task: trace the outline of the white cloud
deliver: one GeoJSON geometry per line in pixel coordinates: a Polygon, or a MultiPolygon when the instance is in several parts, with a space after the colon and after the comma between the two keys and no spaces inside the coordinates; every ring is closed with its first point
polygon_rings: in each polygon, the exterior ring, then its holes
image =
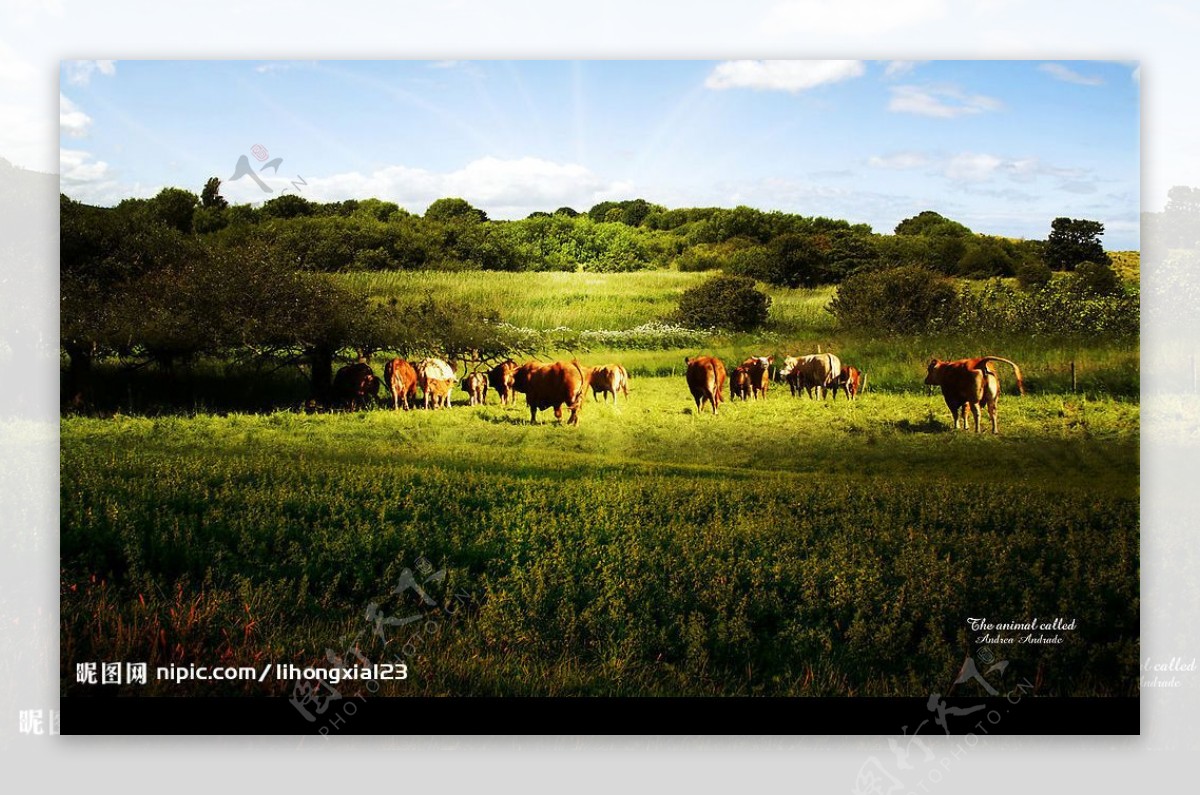
{"type": "Polygon", "coordinates": [[[824,0],[788,0],[773,7],[767,14],[764,25],[771,33],[810,33],[854,36],[859,37],[922,24],[944,16],[947,11],[947,0],[893,0],[887,3],[880,3],[875,0],[841,0],[835,3],[824,0]]]}
{"type": "Polygon", "coordinates": [[[60,149],[60,188],[62,192],[74,199],[90,203],[106,204],[112,202],[114,194],[117,190],[117,184],[106,161],[96,161],[91,153],[82,150],[60,149]]]}
{"type": "MultiPolygon", "coordinates": [[[[372,197],[395,202],[414,212],[422,212],[435,198],[462,197],[494,218],[521,218],[536,210],[550,211],[561,206],[588,207],[606,199],[631,198],[633,187],[630,183],[604,179],[579,164],[554,162],[532,157],[509,159],[486,157],[474,161],[453,172],[441,173],[399,165],[384,167],[367,174],[351,172],[324,177],[305,177],[307,184],[300,188],[301,195],[317,201],[328,201],[372,197]]],[[[223,183],[223,190],[231,201],[261,201],[279,194],[265,194],[250,180],[223,183]]],[[[266,180],[277,190],[287,185],[286,181],[266,180]]]]}
{"type": "Polygon", "coordinates": [[[952,180],[970,182],[985,181],[992,178],[1005,162],[1001,158],[988,154],[976,154],[964,153],[952,157],[946,164],[945,175],[952,180]]]}
{"type": "Polygon", "coordinates": [[[92,119],[68,98],[60,92],[60,132],[74,138],[83,138],[88,134],[92,119]]]}
{"type": "Polygon", "coordinates": [[[1079,168],[1060,167],[1045,163],[1037,157],[1007,158],[985,153],[960,153],[945,160],[942,165],[942,175],[953,181],[961,183],[978,183],[987,182],[999,177],[1006,177],[1014,182],[1029,184],[1046,177],[1057,179],[1056,190],[1079,194],[1094,193],[1097,189],[1095,175],[1087,170],[1079,168]]]}
{"type": "Polygon", "coordinates": [[[900,170],[918,168],[928,163],[928,158],[925,154],[918,152],[899,152],[884,156],[871,156],[866,163],[871,167],[878,168],[900,170]]]}
{"type": "Polygon", "coordinates": [[[903,60],[894,60],[888,62],[884,72],[885,76],[890,78],[897,77],[907,74],[912,71],[919,64],[923,61],[903,60]]]}
{"type": "Polygon", "coordinates": [[[93,74],[98,73],[105,76],[111,76],[115,74],[116,69],[114,60],[76,60],[62,62],[62,67],[70,84],[84,86],[89,84],[93,74]]]}
{"type": "Polygon", "coordinates": [[[1100,77],[1083,75],[1061,64],[1055,63],[1044,63],[1039,66],[1039,70],[1061,81],[1086,86],[1098,86],[1104,84],[1104,80],[1100,77]]]}
{"type": "Polygon", "coordinates": [[[902,85],[891,88],[892,96],[888,106],[889,111],[915,114],[939,118],[951,118],[999,110],[1004,106],[998,99],[981,95],[971,95],[951,86],[929,87],[910,85],[902,85]]]}
{"type": "Polygon", "coordinates": [[[863,62],[856,60],[742,60],[724,62],[718,65],[705,81],[705,86],[711,89],[751,88],[757,90],[773,90],[797,92],[813,88],[820,85],[859,77],[866,71],[863,62]]]}

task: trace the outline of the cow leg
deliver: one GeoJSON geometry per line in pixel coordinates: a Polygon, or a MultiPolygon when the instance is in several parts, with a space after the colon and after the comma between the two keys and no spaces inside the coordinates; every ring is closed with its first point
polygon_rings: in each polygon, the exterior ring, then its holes
{"type": "Polygon", "coordinates": [[[531,419],[530,420],[531,424],[537,424],[536,418],[537,408],[533,405],[529,405],[531,419]]]}
{"type": "Polygon", "coordinates": [[[997,436],[998,432],[998,419],[996,402],[994,400],[987,403],[987,409],[990,416],[992,428],[992,433],[997,436]]]}
{"type": "MultiPolygon", "coordinates": [[[[969,405],[973,421],[974,433],[980,433],[980,411],[978,403],[972,402],[969,405]]],[[[965,416],[964,418],[964,426],[965,424],[965,416]]]]}

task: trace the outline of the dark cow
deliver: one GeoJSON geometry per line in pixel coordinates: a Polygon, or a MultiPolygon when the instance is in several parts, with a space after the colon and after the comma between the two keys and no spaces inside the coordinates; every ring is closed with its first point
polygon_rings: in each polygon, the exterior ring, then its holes
{"type": "Polygon", "coordinates": [[[628,401],[628,388],[629,376],[624,367],[618,364],[609,365],[591,368],[589,378],[589,386],[593,392],[594,400],[598,399],[598,394],[605,394],[607,399],[607,395],[611,394],[615,405],[617,393],[623,393],[628,401]]]}
{"type": "Polygon", "coordinates": [[[687,384],[696,404],[697,412],[701,411],[703,402],[707,401],[711,405],[713,414],[717,414],[719,404],[723,401],[723,392],[726,380],[726,370],[722,360],[707,355],[693,358],[685,358],[687,384]]]}
{"type": "Polygon", "coordinates": [[[513,375],[513,388],[525,394],[530,411],[531,423],[536,424],[537,410],[553,408],[556,419],[562,421],[562,408],[564,403],[571,412],[567,425],[578,425],[578,416],[589,381],[588,372],[581,367],[577,360],[573,359],[569,364],[558,362],[547,365],[529,362],[519,367],[513,375]]]}
{"type": "Polygon", "coordinates": [[[1010,360],[996,356],[986,356],[977,358],[952,361],[930,360],[925,385],[940,385],[947,406],[951,412],[955,430],[961,417],[963,430],[967,429],[966,410],[970,409],[974,422],[974,429],[977,434],[980,429],[979,404],[986,406],[991,419],[993,435],[998,433],[997,400],[1000,390],[999,378],[990,363],[994,361],[1003,362],[1012,366],[1016,377],[1019,393],[1025,395],[1022,375],[1018,366],[1010,360]]]}
{"type": "Polygon", "coordinates": [[[742,365],[735,368],[729,376],[731,400],[739,398],[744,400],[749,400],[751,391],[751,379],[750,374],[746,366],[742,365]]]}
{"type": "Polygon", "coordinates": [[[469,399],[469,405],[473,406],[478,405],[482,405],[485,403],[488,386],[488,382],[486,377],[483,373],[473,372],[464,380],[464,387],[468,393],[469,399]]]}
{"type": "Polygon", "coordinates": [[[399,409],[402,404],[406,411],[415,403],[418,384],[417,373],[413,366],[403,358],[396,357],[389,361],[385,366],[385,376],[384,381],[393,399],[394,409],[399,409]]]}
{"type": "Polygon", "coordinates": [[[843,392],[849,401],[855,399],[865,386],[865,375],[859,370],[853,366],[843,365],[840,375],[835,379],[831,385],[834,401],[839,392],[843,392]]]}
{"type": "Polygon", "coordinates": [[[332,386],[333,407],[355,410],[368,404],[368,398],[378,399],[378,394],[381,383],[369,365],[363,361],[340,368],[335,376],[332,386]]]}
{"type": "Polygon", "coordinates": [[[519,367],[513,360],[509,359],[492,368],[487,375],[489,384],[498,393],[501,405],[508,405],[514,397],[513,382],[514,375],[519,367]]]}
{"type": "Polygon", "coordinates": [[[754,398],[765,397],[769,382],[771,365],[774,360],[773,356],[766,357],[752,357],[742,363],[741,368],[745,368],[749,378],[749,384],[751,392],[754,398]]]}

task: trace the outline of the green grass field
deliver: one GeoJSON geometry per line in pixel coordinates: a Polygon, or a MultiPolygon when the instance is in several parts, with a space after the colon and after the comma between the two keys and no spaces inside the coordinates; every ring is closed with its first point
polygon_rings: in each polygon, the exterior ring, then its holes
{"type": "MultiPolygon", "coordinates": [[[[940,398],[868,394],[854,404],[798,400],[775,388],[764,402],[725,404],[719,417],[695,414],[682,377],[636,379],[629,402],[584,407],[579,428],[528,423],[525,406],[327,415],[292,414],[63,420],[63,659],[136,659],[157,663],[315,664],[367,627],[363,613],[372,601],[400,614],[416,612],[421,603],[388,594],[402,571],[422,557],[448,572],[439,600],[458,594],[466,607],[452,617],[425,607],[437,631],[403,654],[412,633],[360,637],[362,653],[376,662],[400,653],[413,667],[411,680],[384,686],[389,694],[661,694],[925,695],[951,678],[972,644],[964,622],[970,616],[1068,615],[1082,625],[1062,648],[1014,649],[1009,658],[1029,676],[1036,670],[1048,695],[1127,694],[1136,690],[1138,603],[1137,406],[1124,401],[1002,397],[1000,437],[951,432],[940,398]]],[[[211,689],[194,685],[161,688],[162,693],[263,692],[260,684],[211,689]]]]}
{"type": "MultiPolygon", "coordinates": [[[[531,426],[526,405],[468,407],[460,390],[448,411],[336,413],[178,411],[161,416],[66,417],[61,421],[63,693],[77,692],[72,661],[116,659],[203,665],[319,664],[354,645],[370,661],[407,660],[411,677],[382,687],[385,695],[926,695],[947,688],[974,644],[965,619],[987,615],[1003,622],[1060,616],[1080,622],[1060,646],[1006,648],[1014,677],[1028,677],[1043,695],[1125,695],[1137,693],[1139,620],[1138,351],[1135,340],[876,338],[837,331],[824,309],[829,291],[774,290],[771,327],[759,334],[709,338],[703,348],[733,363],[748,355],[830,351],[868,372],[868,390],[857,402],[797,400],[776,384],[763,402],[725,402],[719,415],[697,414],[682,375],[683,357],[701,349],[574,350],[585,366],[621,361],[633,375],[631,396],[613,405],[586,401],[578,428],[558,425],[547,411],[531,426]],[[1013,357],[1025,370],[1030,394],[1018,397],[1008,368],[1001,369],[1000,436],[953,431],[941,396],[922,387],[926,360],[984,354],[1013,357]],[[432,606],[393,588],[422,558],[446,576],[426,583],[432,606]],[[422,620],[373,628],[365,617],[373,604],[380,615],[422,620]],[[1069,362],[1076,362],[1079,393],[1070,392],[1069,362]]],[[[430,289],[495,304],[510,322],[539,328],[630,329],[667,314],[680,291],[704,275],[658,272],[626,274],[377,274],[359,277],[380,297],[430,289]]],[[[161,695],[282,693],[287,683],[151,684],[135,692],[161,695]]],[[[263,376],[224,368],[199,385],[227,391],[258,383],[263,376]]],[[[280,372],[275,394],[303,394],[301,374],[280,372]]]]}

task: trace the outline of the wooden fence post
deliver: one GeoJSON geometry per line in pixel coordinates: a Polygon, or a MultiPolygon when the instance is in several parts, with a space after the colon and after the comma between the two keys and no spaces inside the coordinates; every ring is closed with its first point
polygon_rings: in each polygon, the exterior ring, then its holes
{"type": "Polygon", "coordinates": [[[1077,381],[1076,364],[1073,359],[1070,364],[1071,378],[1071,386],[1073,394],[1077,392],[1077,381]]]}

